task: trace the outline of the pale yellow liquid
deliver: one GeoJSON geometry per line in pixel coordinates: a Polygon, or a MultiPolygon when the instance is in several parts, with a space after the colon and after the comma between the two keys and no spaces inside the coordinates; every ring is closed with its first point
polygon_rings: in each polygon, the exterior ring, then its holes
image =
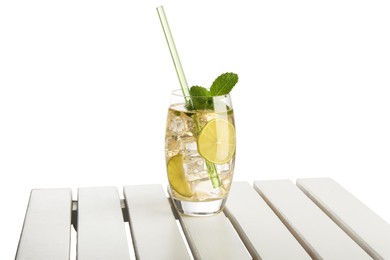
{"type": "Polygon", "coordinates": [[[235,158],[235,154],[229,162],[222,164],[215,164],[218,175],[221,181],[221,187],[214,188],[210,180],[206,165],[206,160],[197,152],[197,142],[196,138],[199,130],[208,122],[217,118],[221,118],[230,121],[234,126],[234,117],[233,110],[229,110],[219,113],[212,111],[187,111],[182,104],[177,104],[170,107],[168,113],[166,126],[165,149],[166,162],[175,155],[181,154],[183,157],[183,167],[185,171],[185,176],[187,181],[190,186],[192,193],[192,197],[186,197],[182,196],[171,187],[171,194],[174,198],[182,201],[201,202],[225,199],[231,186],[235,158]],[[198,127],[196,126],[194,114],[196,114],[198,127]]]}

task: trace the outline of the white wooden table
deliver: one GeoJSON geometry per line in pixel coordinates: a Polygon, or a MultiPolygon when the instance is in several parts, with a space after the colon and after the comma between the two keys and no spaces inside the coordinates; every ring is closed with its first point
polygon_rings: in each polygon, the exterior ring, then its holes
{"type": "Polygon", "coordinates": [[[131,258],[129,249],[133,246],[136,259],[174,259],[279,259],[283,260],[322,259],[358,260],[363,259],[390,259],[390,225],[369,209],[333,180],[329,178],[299,179],[296,184],[288,180],[266,181],[256,181],[253,186],[245,182],[234,182],[224,212],[210,217],[189,217],[178,214],[172,207],[162,185],[124,186],[124,199],[120,199],[117,187],[78,188],[78,199],[73,201],[71,189],[36,189],[32,190],[20,240],[16,256],[16,260],[53,260],[70,259],[71,245],[76,245],[70,241],[72,225],[77,230],[77,260],[126,260],[131,258]],[[129,242],[126,231],[129,226],[133,243],[129,242]]]}

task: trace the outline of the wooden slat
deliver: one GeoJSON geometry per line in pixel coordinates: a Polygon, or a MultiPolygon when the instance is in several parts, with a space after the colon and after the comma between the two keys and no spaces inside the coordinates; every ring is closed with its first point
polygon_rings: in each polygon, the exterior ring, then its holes
{"type": "Polygon", "coordinates": [[[69,259],[70,255],[71,214],[72,198],[72,193],[70,189],[34,189],[31,193],[28,207],[16,257],[17,260],[49,260],[56,259],[61,260],[69,259]]]}
{"type": "Polygon", "coordinates": [[[310,257],[295,238],[288,230],[272,210],[252,187],[246,182],[234,182],[231,188],[225,211],[231,221],[251,254],[256,259],[281,259],[298,260],[311,259],[310,257]]]}
{"type": "Polygon", "coordinates": [[[78,191],[78,233],[77,256],[77,260],[91,260],[100,259],[104,260],[109,259],[122,260],[126,260],[130,259],[128,243],[125,231],[125,226],[122,213],[118,191],[115,187],[97,187],[95,188],[80,188],[78,191]]]}
{"type": "Polygon", "coordinates": [[[241,259],[239,260],[252,259],[239,238],[232,225],[223,213],[220,213],[212,216],[197,217],[185,216],[181,214],[179,216],[184,232],[195,259],[222,259],[227,260],[231,259],[234,260],[241,259]]]}
{"type": "Polygon", "coordinates": [[[167,197],[164,192],[161,185],[141,185],[137,186],[125,186],[124,191],[130,221],[131,231],[135,251],[137,259],[147,260],[162,259],[160,260],[183,259],[190,259],[190,256],[186,248],[183,240],[180,234],[177,224],[167,197]]]}
{"type": "Polygon", "coordinates": [[[317,178],[315,179],[301,179],[297,180],[297,185],[331,218],[351,237],[370,255],[375,259],[390,259],[390,225],[381,218],[332,179],[328,178],[317,178]]]}
{"type": "Polygon", "coordinates": [[[255,182],[255,188],[267,202],[313,258],[318,259],[330,259],[335,260],[356,259],[370,259],[372,258],[345,233],[323,212],[289,180],[282,180],[280,181],[261,181],[255,182]]]}

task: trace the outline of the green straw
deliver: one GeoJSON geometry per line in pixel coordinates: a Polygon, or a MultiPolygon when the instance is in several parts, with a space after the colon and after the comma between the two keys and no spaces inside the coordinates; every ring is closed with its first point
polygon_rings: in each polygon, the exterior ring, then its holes
{"type": "Polygon", "coordinates": [[[191,102],[190,94],[188,85],[179,57],[170,29],[165,13],[163,6],[158,6],[157,10],[160,20],[165,36],[171,55],[176,71],[181,87],[183,94],[187,102],[191,102]]]}
{"type": "MultiPolygon", "coordinates": [[[[186,103],[192,107],[192,102],[188,85],[185,76],[179,57],[169,26],[164,10],[163,6],[158,6],[157,10],[166,39],[176,71],[186,103]]],[[[208,171],[213,187],[217,188],[221,186],[221,182],[219,178],[215,164],[206,160],[205,160],[208,171]]],[[[198,121],[196,114],[195,113],[194,118],[195,122],[198,132],[200,132],[200,124],[198,121]]]]}

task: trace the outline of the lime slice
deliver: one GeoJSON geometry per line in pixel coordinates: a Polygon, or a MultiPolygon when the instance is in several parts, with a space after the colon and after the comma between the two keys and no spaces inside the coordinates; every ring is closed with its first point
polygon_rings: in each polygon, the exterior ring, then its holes
{"type": "Polygon", "coordinates": [[[200,155],[209,161],[217,164],[221,164],[226,163],[231,160],[235,152],[236,142],[236,137],[234,125],[227,120],[218,118],[208,122],[202,129],[198,137],[197,143],[198,147],[198,151],[200,155]]]}
{"type": "Polygon", "coordinates": [[[190,186],[186,179],[184,170],[183,165],[183,156],[180,154],[174,156],[169,160],[167,165],[168,179],[171,186],[176,192],[185,197],[191,197],[193,194],[191,190],[190,186]]]}

